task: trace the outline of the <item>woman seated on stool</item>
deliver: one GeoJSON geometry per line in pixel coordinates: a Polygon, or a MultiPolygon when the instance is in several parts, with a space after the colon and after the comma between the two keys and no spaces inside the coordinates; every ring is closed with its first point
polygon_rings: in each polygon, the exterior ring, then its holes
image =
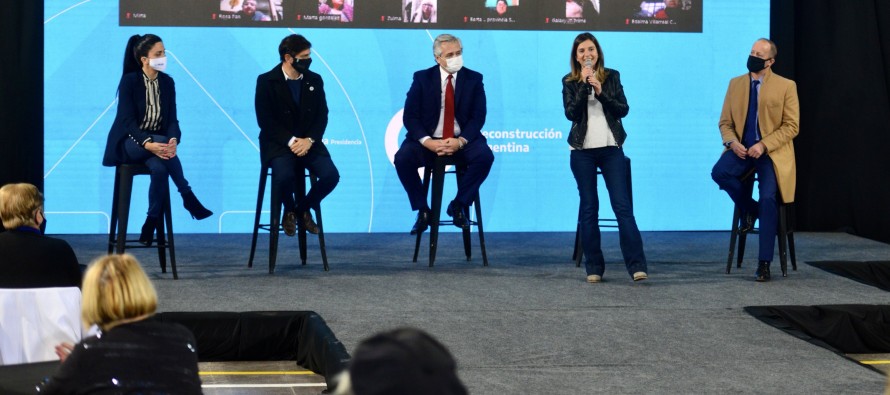
{"type": "Polygon", "coordinates": [[[211,216],[212,212],[203,206],[192,191],[184,175],[181,163],[177,155],[177,148],[181,138],[176,109],[175,87],[173,79],[163,72],[166,68],[165,48],[159,36],[147,34],[143,36],[135,35],[128,40],[123,63],[123,73],[118,88],[118,105],[116,117],[109,133],[103,161],[104,166],[115,166],[121,164],[145,164],[151,171],[151,180],[149,191],[149,210],[138,241],[148,247],[152,244],[154,233],[163,210],[164,197],[168,187],[168,175],[172,179],[183,199],[184,206],[194,218],[200,220],[211,216]]]}
{"type": "Polygon", "coordinates": [[[148,320],[156,310],[157,296],[154,288],[138,262],[131,254],[103,256],[91,264],[84,277],[82,288],[82,318],[85,328],[96,324],[101,331],[95,336],[86,338],[76,345],[63,344],[55,348],[63,362],[56,373],[38,388],[40,394],[75,393],[138,393],[201,394],[201,384],[198,374],[196,342],[191,332],[181,325],[148,320]]]}

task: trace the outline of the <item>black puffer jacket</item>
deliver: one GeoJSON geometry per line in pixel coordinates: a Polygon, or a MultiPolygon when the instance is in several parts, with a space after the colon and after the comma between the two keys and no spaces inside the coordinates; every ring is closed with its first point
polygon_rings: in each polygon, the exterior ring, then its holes
{"type": "MultiPolygon", "coordinates": [[[[587,130],[587,122],[588,118],[587,109],[588,98],[592,88],[589,84],[568,79],[570,75],[566,75],[563,79],[563,99],[566,117],[572,124],[568,139],[569,145],[576,149],[582,149],[583,144],[587,130]]],[[[627,135],[620,119],[628,114],[629,108],[620,79],[620,75],[616,70],[606,68],[607,77],[602,85],[602,93],[596,97],[602,104],[608,125],[618,145],[622,147],[627,135]]]]}

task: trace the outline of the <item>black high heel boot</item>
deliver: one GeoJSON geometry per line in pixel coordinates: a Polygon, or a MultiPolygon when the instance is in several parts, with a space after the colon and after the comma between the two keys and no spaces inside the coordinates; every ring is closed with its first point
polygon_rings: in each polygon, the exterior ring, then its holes
{"type": "Polygon", "coordinates": [[[183,203],[184,207],[189,211],[193,219],[201,220],[210,217],[213,213],[202,205],[192,191],[182,193],[183,203]]]}
{"type": "Polygon", "coordinates": [[[148,216],[144,224],[143,224],[140,237],[138,241],[145,246],[150,247],[153,241],[155,232],[157,225],[157,218],[155,217],[148,216]]]}

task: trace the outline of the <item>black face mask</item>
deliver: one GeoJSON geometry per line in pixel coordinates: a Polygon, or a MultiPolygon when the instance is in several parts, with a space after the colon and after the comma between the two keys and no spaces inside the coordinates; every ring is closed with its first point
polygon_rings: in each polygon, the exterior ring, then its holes
{"type": "Polygon", "coordinates": [[[292,65],[298,72],[302,73],[306,72],[309,68],[312,61],[312,59],[311,58],[305,59],[299,59],[295,57],[293,59],[292,65]]]}
{"type": "Polygon", "coordinates": [[[762,70],[766,67],[765,64],[766,60],[753,56],[749,55],[747,62],[747,68],[751,73],[756,73],[762,70]]]}
{"type": "Polygon", "coordinates": [[[43,221],[39,226],[39,228],[42,234],[46,234],[46,230],[47,220],[45,216],[43,217],[43,221]]]}

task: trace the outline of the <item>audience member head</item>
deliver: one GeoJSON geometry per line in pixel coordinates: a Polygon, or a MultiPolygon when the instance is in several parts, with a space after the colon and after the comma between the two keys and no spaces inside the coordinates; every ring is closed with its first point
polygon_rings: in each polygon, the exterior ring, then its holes
{"type": "Polygon", "coordinates": [[[377,334],[361,342],[355,350],[348,372],[348,377],[343,380],[337,390],[339,394],[370,395],[385,394],[389,395],[408,394],[443,395],[460,395],[467,394],[467,390],[457,376],[455,360],[445,346],[424,331],[411,328],[402,328],[377,334]]]}
{"type": "Polygon", "coordinates": [[[497,0],[495,9],[498,15],[503,15],[507,13],[508,7],[507,0],[497,0]]]}
{"type": "Polygon", "coordinates": [[[143,271],[139,262],[130,253],[120,255],[108,255],[97,259],[88,268],[84,276],[82,287],[82,322],[86,328],[94,324],[107,331],[117,325],[140,320],[148,317],[156,311],[157,303],[157,294],[151,282],[143,271]]]}
{"type": "Polygon", "coordinates": [[[241,10],[242,13],[252,18],[255,15],[257,6],[257,1],[255,0],[244,0],[241,10]]]}
{"type": "Polygon", "coordinates": [[[592,67],[598,79],[602,82],[606,75],[604,65],[604,56],[600,45],[595,36],[588,32],[578,34],[574,40],[570,55],[570,60],[571,72],[569,79],[578,81],[582,81],[582,69],[587,61],[592,62],[592,67]]]}
{"type": "Polygon", "coordinates": [[[11,230],[23,226],[40,229],[40,226],[45,220],[43,208],[44,199],[37,187],[31,184],[22,183],[4,185],[0,190],[0,215],[4,228],[11,230]]]}
{"type": "Polygon", "coordinates": [[[150,58],[165,56],[162,41],[159,36],[152,34],[139,35],[138,34],[130,37],[127,43],[123,63],[123,74],[125,74],[143,69],[143,64],[150,64],[150,58]],[[160,43],[161,56],[154,56],[150,54],[157,51],[156,46],[160,43]]]}
{"type": "Polygon", "coordinates": [[[434,10],[434,5],[432,0],[422,0],[421,5],[421,9],[422,19],[427,20],[431,19],[432,14],[434,10]]]}

